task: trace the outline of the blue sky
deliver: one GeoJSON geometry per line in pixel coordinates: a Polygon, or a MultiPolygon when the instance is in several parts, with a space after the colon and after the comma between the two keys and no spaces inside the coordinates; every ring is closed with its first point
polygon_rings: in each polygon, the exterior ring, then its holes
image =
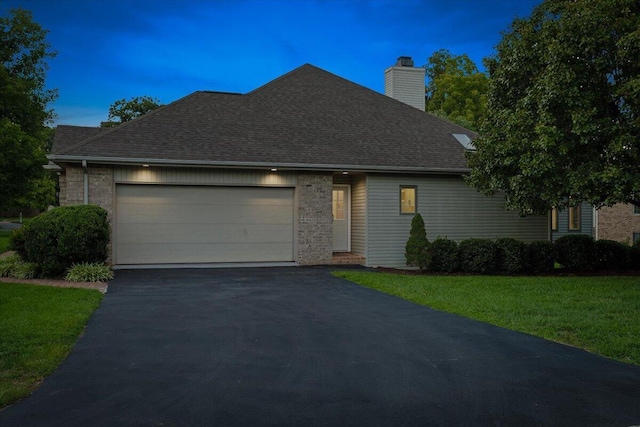
{"type": "Polygon", "coordinates": [[[483,57],[489,56],[515,16],[527,17],[540,0],[177,0],[0,0],[0,14],[7,15],[10,9],[20,7],[31,10],[36,21],[49,31],[48,40],[58,55],[50,63],[47,86],[59,89],[59,98],[52,106],[58,116],[56,123],[95,126],[107,118],[109,105],[119,99],[147,95],[157,98],[163,103],[169,103],[198,90],[209,90],[246,93],[305,63],[310,63],[379,92],[383,92],[383,70],[395,63],[397,56],[412,56],[417,66],[423,65],[434,51],[444,47],[456,55],[466,53],[480,66],[483,57]]]}

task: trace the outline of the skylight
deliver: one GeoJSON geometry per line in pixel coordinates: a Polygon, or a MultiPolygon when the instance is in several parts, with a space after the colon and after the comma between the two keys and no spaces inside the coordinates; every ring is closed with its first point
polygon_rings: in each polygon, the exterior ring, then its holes
{"type": "Polygon", "coordinates": [[[465,134],[452,134],[453,137],[467,150],[475,150],[475,147],[472,140],[465,134]]]}

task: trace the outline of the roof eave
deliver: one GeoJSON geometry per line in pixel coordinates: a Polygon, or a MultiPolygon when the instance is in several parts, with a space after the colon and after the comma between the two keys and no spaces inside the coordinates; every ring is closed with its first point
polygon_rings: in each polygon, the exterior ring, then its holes
{"type": "Polygon", "coordinates": [[[357,165],[339,164],[318,164],[296,163],[260,162],[216,161],[186,160],[157,159],[149,158],[132,158],[85,156],[61,155],[50,154],[46,157],[53,162],[68,163],[81,163],[84,159],[88,162],[111,165],[142,165],[172,167],[210,167],[256,169],[273,169],[328,171],[371,172],[402,173],[458,174],[466,174],[470,172],[470,168],[438,168],[403,166],[357,165]]]}

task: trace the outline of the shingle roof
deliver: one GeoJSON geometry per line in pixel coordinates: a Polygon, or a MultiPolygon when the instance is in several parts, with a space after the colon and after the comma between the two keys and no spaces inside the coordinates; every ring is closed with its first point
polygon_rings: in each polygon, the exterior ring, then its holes
{"type": "Polygon", "coordinates": [[[51,156],[53,160],[73,157],[157,160],[209,164],[231,162],[235,164],[296,165],[338,165],[395,169],[433,169],[458,170],[466,168],[464,149],[452,135],[463,133],[475,138],[475,133],[313,66],[306,64],[245,95],[199,91],[132,121],[108,130],[101,129],[93,135],[87,130],[87,136],[77,143],[80,130],[67,126],[59,126],[51,156]]]}

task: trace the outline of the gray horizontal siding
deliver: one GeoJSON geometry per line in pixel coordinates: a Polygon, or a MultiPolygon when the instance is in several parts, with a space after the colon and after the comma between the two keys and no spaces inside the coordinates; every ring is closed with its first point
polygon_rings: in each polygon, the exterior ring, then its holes
{"type": "Polygon", "coordinates": [[[201,168],[145,167],[114,167],[114,182],[119,183],[147,183],[201,185],[221,185],[270,186],[279,186],[294,187],[297,182],[297,172],[273,172],[265,170],[246,170],[207,168],[201,168]]]}
{"type": "Polygon", "coordinates": [[[423,68],[405,67],[391,67],[385,71],[385,94],[390,97],[407,104],[415,107],[423,111],[425,110],[425,95],[424,91],[425,85],[425,73],[423,68]]]}
{"type": "Polygon", "coordinates": [[[355,254],[366,257],[366,176],[354,176],[351,189],[351,251],[355,254]]]}
{"type": "Polygon", "coordinates": [[[525,241],[548,239],[548,216],[530,216],[522,218],[517,213],[504,210],[504,197],[486,197],[469,187],[460,176],[424,176],[406,177],[383,175],[367,175],[367,199],[368,203],[367,216],[367,264],[373,266],[393,266],[400,267],[405,265],[404,249],[409,233],[412,215],[400,215],[399,210],[399,185],[417,185],[417,208],[425,220],[428,238],[432,240],[439,236],[445,237],[458,241],[472,237],[487,238],[510,237],[525,241]]]}
{"type": "Polygon", "coordinates": [[[587,203],[581,203],[581,226],[580,230],[569,230],[569,214],[568,209],[558,210],[558,227],[557,231],[552,231],[552,239],[554,241],[563,236],[573,234],[584,234],[593,237],[593,228],[594,224],[593,219],[593,206],[587,203]]]}

